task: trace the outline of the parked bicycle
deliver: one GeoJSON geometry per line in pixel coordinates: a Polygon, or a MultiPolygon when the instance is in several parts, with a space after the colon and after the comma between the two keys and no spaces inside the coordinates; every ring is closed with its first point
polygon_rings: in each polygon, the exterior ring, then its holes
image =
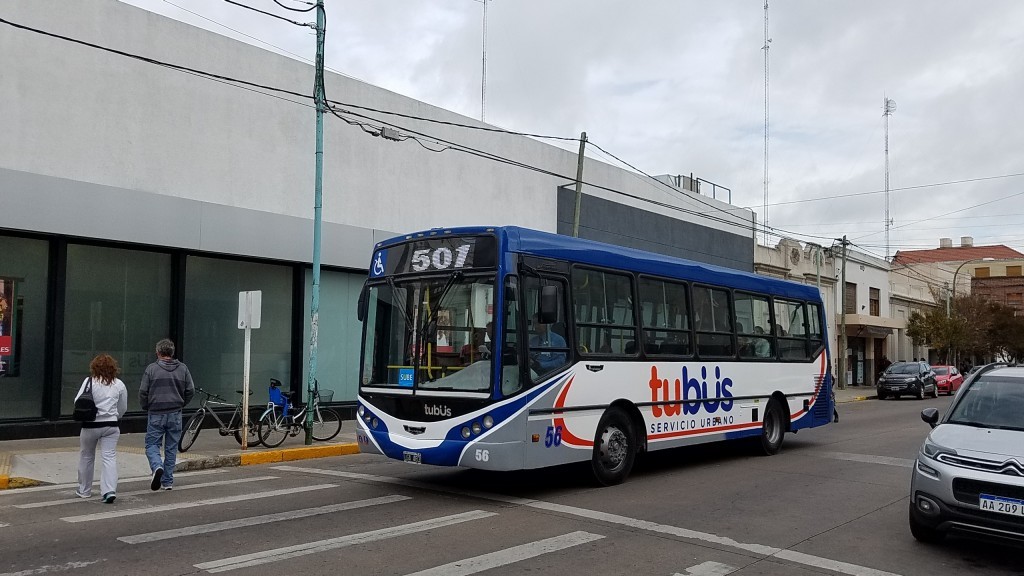
{"type": "MultiPolygon", "coordinates": [[[[281,382],[272,378],[269,391],[270,399],[266,409],[259,419],[258,433],[260,442],[271,448],[278,446],[290,435],[295,436],[305,431],[306,407],[294,405],[293,394],[280,390],[281,382]]],[[[318,383],[314,381],[313,399],[312,403],[313,417],[312,436],[314,440],[323,441],[333,439],[341,430],[341,420],[337,412],[320,405],[321,397],[318,383]]],[[[325,395],[331,391],[325,391],[325,395]]]]}
{"type": "MultiPolygon", "coordinates": [[[[233,405],[220,396],[197,387],[196,392],[206,397],[201,400],[199,409],[191,416],[184,428],[179,446],[179,452],[185,452],[192,446],[199,434],[207,415],[211,416],[217,421],[219,434],[223,437],[233,433],[237,443],[242,444],[242,390],[237,391],[239,395],[239,401],[233,405]],[[213,407],[233,407],[234,411],[226,423],[215,411],[213,407]]],[[[260,444],[260,440],[258,419],[262,413],[262,407],[250,409],[248,423],[247,446],[256,446],[260,444]]]]}

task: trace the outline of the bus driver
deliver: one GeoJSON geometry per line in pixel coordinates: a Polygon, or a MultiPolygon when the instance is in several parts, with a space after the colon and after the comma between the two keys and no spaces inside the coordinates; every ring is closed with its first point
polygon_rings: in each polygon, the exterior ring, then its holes
{"type": "Polygon", "coordinates": [[[545,349],[566,349],[566,343],[563,337],[556,332],[550,331],[550,325],[541,323],[535,313],[532,318],[531,335],[529,340],[531,368],[540,375],[545,374],[564,364],[567,354],[563,351],[553,352],[545,349]]]}

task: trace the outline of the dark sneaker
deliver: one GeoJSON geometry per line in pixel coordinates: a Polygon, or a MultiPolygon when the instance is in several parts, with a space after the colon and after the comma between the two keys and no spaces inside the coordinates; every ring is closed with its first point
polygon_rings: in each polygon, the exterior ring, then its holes
{"type": "Polygon", "coordinates": [[[105,503],[110,504],[114,502],[116,498],[116,494],[114,492],[110,492],[105,494],[104,495],[102,501],[105,503]]]}
{"type": "Polygon", "coordinates": [[[163,485],[162,487],[161,485],[161,490],[169,491],[173,489],[173,486],[171,485],[163,485]]]}
{"type": "Polygon", "coordinates": [[[161,481],[164,471],[162,467],[158,467],[153,471],[153,475],[150,487],[152,491],[157,491],[160,487],[161,481]]]}

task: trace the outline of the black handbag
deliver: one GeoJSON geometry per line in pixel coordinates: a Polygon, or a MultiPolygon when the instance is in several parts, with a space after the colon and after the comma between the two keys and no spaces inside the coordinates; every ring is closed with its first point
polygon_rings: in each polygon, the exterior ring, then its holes
{"type": "Polygon", "coordinates": [[[91,377],[90,377],[83,392],[75,401],[73,415],[73,420],[81,422],[94,422],[97,414],[97,408],[93,399],[91,377]]]}

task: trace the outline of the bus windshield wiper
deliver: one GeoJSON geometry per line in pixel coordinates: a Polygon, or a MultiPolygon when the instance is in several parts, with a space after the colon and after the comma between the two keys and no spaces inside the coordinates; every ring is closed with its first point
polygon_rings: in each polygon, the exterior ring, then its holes
{"type": "Polygon", "coordinates": [[[406,325],[411,326],[414,322],[405,305],[398,297],[397,292],[398,290],[393,278],[390,276],[386,276],[386,282],[392,290],[392,296],[396,306],[402,314],[406,322],[406,325]]]}

